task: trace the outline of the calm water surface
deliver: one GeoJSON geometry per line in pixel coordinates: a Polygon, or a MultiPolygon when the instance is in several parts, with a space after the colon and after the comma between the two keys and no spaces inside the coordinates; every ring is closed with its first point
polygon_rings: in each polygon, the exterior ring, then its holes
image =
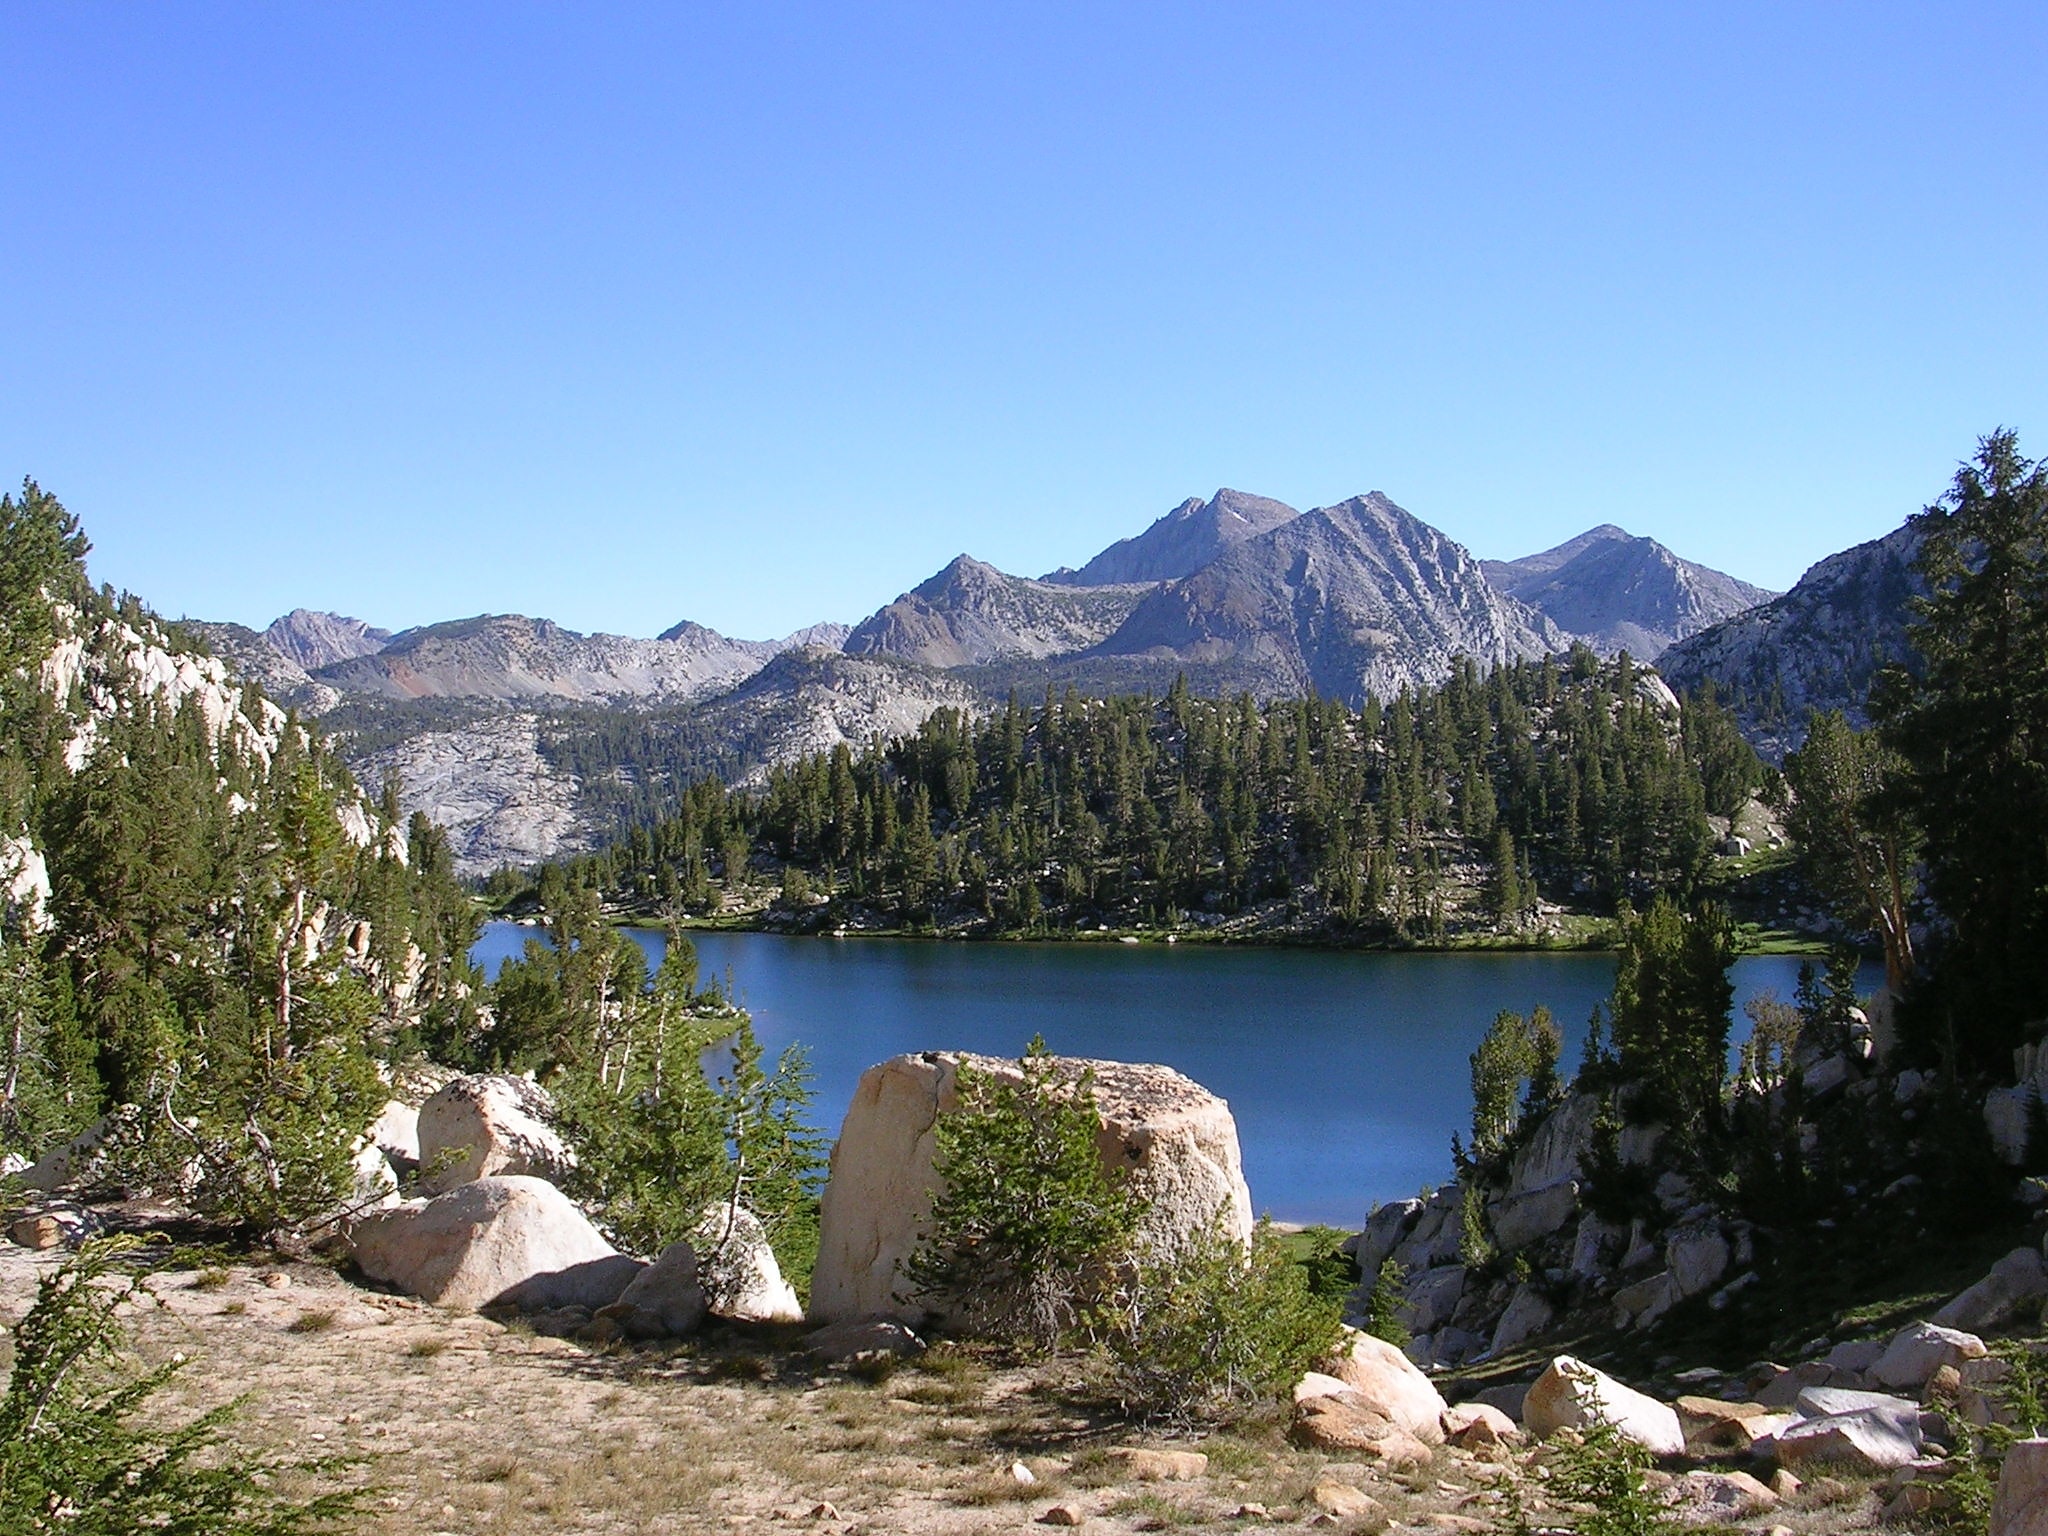
{"type": "MultiPolygon", "coordinates": [[[[1547,1004],[1567,1031],[1566,1068],[1575,1065],[1589,1012],[1612,988],[1614,957],[1596,954],[1375,954],[1315,950],[800,938],[752,933],[695,933],[704,978],[727,975],[770,1055],[795,1041],[807,1047],[817,1080],[816,1122],[836,1132],[860,1072],[877,1061],[906,1052],[952,1047],[1014,1057],[1036,1032],[1061,1054],[1168,1063],[1227,1099],[1237,1120],[1254,1204],[1278,1219],[1357,1226],[1377,1203],[1450,1177],[1449,1139],[1470,1124],[1469,1056],[1497,1011],[1547,1004]]],[[[1764,989],[1790,1000],[1800,962],[1795,957],[1748,957],[1735,965],[1737,1035],[1747,1030],[1740,1006],[1764,989]]],[[[488,925],[474,955],[491,975],[539,930],[502,922],[488,925]]],[[[665,944],[660,933],[631,930],[657,965],[665,944]]]]}

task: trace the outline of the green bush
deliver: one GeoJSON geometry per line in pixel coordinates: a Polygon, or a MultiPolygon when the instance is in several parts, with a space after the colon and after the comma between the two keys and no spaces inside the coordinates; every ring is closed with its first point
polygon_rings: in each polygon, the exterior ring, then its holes
{"type": "Polygon", "coordinates": [[[1262,1224],[1248,1247],[1217,1227],[1167,1251],[1144,1255],[1131,1267],[1107,1310],[1104,1329],[1105,1387],[1124,1412],[1145,1420],[1185,1425],[1227,1422],[1281,1391],[1336,1349],[1341,1333],[1340,1303],[1316,1294],[1307,1268],[1293,1261],[1281,1239],[1262,1224]]]}
{"type": "MultiPolygon", "coordinates": [[[[1580,1536],[1674,1536],[1683,1529],[1650,1489],[1646,1475],[1653,1461],[1648,1451],[1605,1422],[1597,1420],[1575,1435],[1556,1438],[1546,1460],[1550,1479],[1542,1486],[1549,1501],[1572,1513],[1566,1527],[1547,1519],[1541,1530],[1566,1529],[1580,1536]]],[[[1508,1515],[1497,1528],[1505,1536],[1532,1536],[1538,1528],[1530,1523],[1514,1484],[1508,1485],[1508,1515]]]]}
{"type": "Polygon", "coordinates": [[[1017,1063],[1017,1079],[958,1068],[958,1106],[936,1120],[934,1166],[939,1186],[921,1240],[906,1270],[912,1293],[975,1335],[1051,1348],[1070,1334],[1102,1292],[1138,1222],[1140,1203],[1104,1170],[1096,1144],[1101,1123],[1089,1074],[1068,1074],[1036,1037],[1017,1063]]]}
{"type": "Polygon", "coordinates": [[[149,1400],[183,1367],[182,1359],[137,1375],[118,1363],[125,1340],[115,1309],[129,1293],[119,1262],[140,1245],[129,1238],[89,1242],[63,1267],[40,1280],[36,1302],[15,1331],[15,1358],[0,1412],[0,1531],[78,1536],[128,1536],[145,1531],[170,1536],[301,1536],[340,1529],[359,1507],[361,1492],[344,1490],[295,1503],[271,1486],[278,1473],[333,1473],[339,1462],[278,1463],[222,1452],[221,1432],[238,1405],[226,1405],[173,1430],[138,1425],[149,1400]]]}
{"type": "Polygon", "coordinates": [[[1364,1330],[1398,1348],[1406,1348],[1411,1336],[1400,1314],[1405,1302],[1405,1274],[1401,1266],[1390,1256],[1383,1261],[1364,1303],[1364,1330]]]}

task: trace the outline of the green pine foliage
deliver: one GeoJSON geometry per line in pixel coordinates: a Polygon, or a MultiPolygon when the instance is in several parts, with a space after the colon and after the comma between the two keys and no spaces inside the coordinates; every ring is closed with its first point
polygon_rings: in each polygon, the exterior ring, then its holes
{"type": "Polygon", "coordinates": [[[938,1188],[906,1273],[913,1294],[972,1335],[1051,1348],[1070,1336],[1100,1299],[1135,1229],[1141,1209],[1129,1190],[1104,1170],[1097,1144],[1101,1124],[1089,1074],[1068,1074],[1036,1037],[1010,1073],[986,1073],[962,1062],[956,1074],[957,1105],[936,1119],[934,1164],[938,1188]]]}
{"type": "Polygon", "coordinates": [[[308,1536],[352,1527],[363,1495],[344,1489],[300,1501],[280,1492],[279,1479],[291,1473],[332,1479],[344,1469],[339,1462],[274,1463],[228,1448],[222,1438],[239,1405],[230,1404],[176,1427],[163,1427],[153,1399],[186,1365],[181,1357],[151,1371],[126,1367],[118,1308],[136,1289],[133,1272],[122,1266],[139,1245],[133,1238],[89,1241],[66,1265],[40,1279],[36,1301],[14,1332],[14,1359],[0,1413],[0,1529],[29,1536],[130,1536],[145,1531],[167,1536],[308,1536]]]}
{"type": "Polygon", "coordinates": [[[351,1193],[350,1144],[381,1104],[376,1065],[465,1026],[478,980],[466,957],[478,923],[436,832],[417,824],[406,839],[389,788],[381,804],[364,797],[321,736],[271,708],[249,684],[187,689],[175,708],[161,680],[167,671],[192,680],[211,664],[135,599],[92,588],[82,564],[88,545],[71,515],[32,482],[0,501],[0,861],[13,876],[27,852],[47,868],[48,894],[0,901],[0,1146],[32,1157],[116,1106],[133,1105],[108,1172],[115,1180],[182,1193],[204,1212],[265,1231],[331,1210],[351,1193]]]}
{"type": "Polygon", "coordinates": [[[1122,1412],[1141,1421],[1187,1427],[1226,1424],[1275,1397],[1337,1350],[1341,1332],[1341,1302],[1316,1293],[1309,1271],[1291,1258],[1281,1238],[1262,1225],[1248,1246],[1220,1228],[1197,1234],[1167,1252],[1144,1254],[1129,1268],[1106,1308],[1103,1332],[1103,1386],[1122,1412]]]}
{"type": "Polygon", "coordinates": [[[1364,1302],[1363,1330],[1399,1348],[1405,1348],[1410,1341],[1410,1333],[1401,1315],[1406,1303],[1405,1274],[1401,1266],[1391,1256],[1383,1260],[1364,1302]]]}
{"type": "MultiPolygon", "coordinates": [[[[1739,737],[1692,721],[1712,700],[1672,715],[1637,685],[1639,672],[1626,658],[1604,663],[1583,647],[1568,657],[1481,670],[1462,660],[1442,685],[1353,709],[1325,700],[1202,699],[1178,684],[1165,696],[1082,697],[1071,689],[1030,709],[1014,699],[985,718],[940,709],[911,736],[823,753],[771,773],[765,794],[731,792],[706,778],[673,793],[668,816],[637,816],[611,848],[576,864],[571,876],[633,905],[713,911],[733,869],[802,871],[801,891],[833,899],[815,918],[826,923],[853,904],[910,925],[977,923],[992,931],[1039,932],[1166,922],[1185,912],[1224,916],[1279,901],[1338,937],[1437,938],[1459,921],[1510,934],[1524,930],[1542,900],[1603,908],[1659,890],[1689,891],[1709,857],[1708,811],[1731,812],[1763,772],[1739,737]]],[[[632,740],[607,738],[604,767],[632,759],[632,740]]],[[[660,781],[659,763],[633,760],[634,776],[660,781]]]]}

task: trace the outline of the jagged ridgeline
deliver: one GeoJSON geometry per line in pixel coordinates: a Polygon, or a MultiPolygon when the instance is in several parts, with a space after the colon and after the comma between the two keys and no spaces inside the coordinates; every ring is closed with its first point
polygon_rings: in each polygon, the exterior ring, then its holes
{"type": "Polygon", "coordinates": [[[941,708],[916,732],[856,753],[843,746],[773,771],[763,792],[739,794],[705,781],[683,795],[681,811],[570,867],[576,878],[650,907],[715,908],[716,890],[780,878],[787,919],[821,925],[860,909],[907,921],[1022,931],[1185,920],[1199,924],[1270,906],[1278,928],[1436,938],[1454,930],[1528,931],[1546,899],[1580,910],[1693,886],[1712,850],[1707,814],[1731,814],[1762,783],[1766,770],[1711,699],[1682,705],[1652,671],[1578,647],[1566,656],[1480,669],[1461,659],[1443,684],[1354,708],[1327,700],[1204,699],[1179,683],[1168,694],[1086,699],[1072,690],[1030,708],[1013,700],[983,717],[941,708]]]}
{"type": "Polygon", "coordinates": [[[177,1180],[222,1213],[256,1222],[348,1190],[348,1141],[383,1101],[375,1064],[460,1029],[471,1009],[473,907],[454,880],[445,841],[422,817],[401,825],[393,796],[367,798],[319,734],[300,724],[133,598],[90,585],[85,534],[57,502],[31,482],[0,502],[0,1042],[7,1052],[0,1087],[0,1146],[30,1155],[122,1104],[112,1156],[177,1170],[177,1180]]]}

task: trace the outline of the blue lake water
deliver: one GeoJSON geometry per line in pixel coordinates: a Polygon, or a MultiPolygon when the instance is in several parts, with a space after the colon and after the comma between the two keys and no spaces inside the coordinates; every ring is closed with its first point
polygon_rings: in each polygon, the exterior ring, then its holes
{"type": "MultiPolygon", "coordinates": [[[[835,1134],[861,1071],[893,1055],[942,1047],[1016,1056],[1035,1033],[1061,1054],[1169,1064],[1227,1099],[1236,1118],[1255,1207],[1279,1219],[1357,1226],[1375,1204],[1450,1178],[1449,1138],[1470,1124],[1469,1056],[1497,1012],[1546,1004],[1567,1032],[1566,1069],[1576,1065],[1589,1011],[1612,987],[1614,957],[1600,954],[1396,954],[1257,948],[799,938],[753,933],[696,933],[702,977],[727,976],[770,1055],[795,1041],[807,1047],[816,1076],[816,1123],[835,1134]]],[[[1736,1037],[1747,1031],[1741,1005],[1765,989],[1791,1000],[1800,962],[1794,957],[1758,956],[1736,963],[1736,1037]]],[[[474,956],[490,975],[540,930],[502,922],[488,924],[474,956]]],[[[631,930],[657,965],[665,943],[659,932],[631,930]]]]}

